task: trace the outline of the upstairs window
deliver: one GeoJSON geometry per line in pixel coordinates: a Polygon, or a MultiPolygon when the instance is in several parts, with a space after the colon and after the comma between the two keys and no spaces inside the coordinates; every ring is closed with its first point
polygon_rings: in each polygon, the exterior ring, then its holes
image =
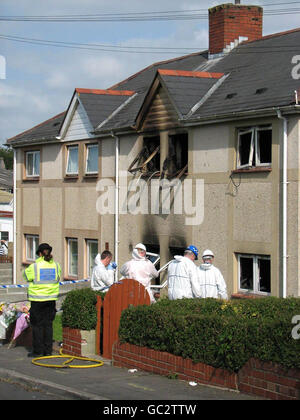
{"type": "Polygon", "coordinates": [[[86,174],[97,174],[98,172],[98,144],[88,144],[86,150],[86,174]]]}
{"type": "Polygon", "coordinates": [[[249,168],[258,167],[270,167],[272,163],[272,126],[265,126],[263,127],[255,127],[244,129],[239,130],[238,137],[237,164],[237,169],[249,168]]]}
{"type": "Polygon", "coordinates": [[[28,151],[30,152],[26,152],[26,177],[39,177],[40,173],[40,151],[28,151]]]}
{"type": "Polygon", "coordinates": [[[180,177],[187,172],[188,168],[188,133],[180,133],[182,134],[170,135],[169,137],[168,152],[168,156],[165,161],[163,165],[163,175],[166,173],[167,176],[172,178],[176,177],[180,177]]]}
{"type": "Polygon", "coordinates": [[[76,146],[68,146],[67,149],[67,159],[66,174],[69,175],[78,175],[78,145],[74,145],[76,146]]]}
{"type": "Polygon", "coordinates": [[[144,137],[143,147],[141,151],[138,155],[134,160],[128,169],[129,172],[134,173],[138,171],[145,175],[151,175],[155,173],[160,173],[160,136],[155,136],[153,137],[144,137]]]}

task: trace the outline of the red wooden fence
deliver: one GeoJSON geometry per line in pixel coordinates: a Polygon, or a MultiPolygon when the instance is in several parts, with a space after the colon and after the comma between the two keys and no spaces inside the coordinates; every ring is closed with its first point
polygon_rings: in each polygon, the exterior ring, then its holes
{"type": "Polygon", "coordinates": [[[13,261],[13,257],[6,255],[0,255],[0,263],[12,263],[13,261]]]}
{"type": "Polygon", "coordinates": [[[150,305],[150,298],[148,293],[142,284],[135,280],[129,279],[124,279],[117,283],[113,284],[107,293],[103,303],[100,297],[98,297],[97,308],[98,319],[97,320],[97,333],[96,344],[98,349],[97,353],[100,354],[100,337],[101,315],[101,307],[103,307],[103,328],[102,343],[103,351],[102,356],[108,359],[112,359],[112,349],[113,345],[118,339],[118,332],[121,314],[123,310],[128,308],[131,304],[132,306],[145,305],[150,305]]]}

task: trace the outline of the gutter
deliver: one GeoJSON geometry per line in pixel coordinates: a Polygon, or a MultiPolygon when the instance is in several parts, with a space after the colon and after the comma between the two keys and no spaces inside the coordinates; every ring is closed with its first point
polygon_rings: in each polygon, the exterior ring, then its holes
{"type": "MultiPolygon", "coordinates": [[[[184,119],[178,121],[184,124],[184,126],[189,127],[197,126],[202,125],[219,123],[229,121],[236,121],[238,117],[239,119],[250,118],[256,118],[260,116],[262,117],[269,116],[274,116],[274,112],[277,112],[279,108],[277,107],[272,107],[268,108],[265,108],[257,110],[257,109],[247,111],[235,112],[231,112],[227,114],[217,114],[210,116],[202,117],[200,116],[194,119],[195,120],[189,119],[188,121],[184,119]]],[[[294,114],[295,113],[300,113],[300,105],[291,105],[280,107],[280,109],[286,113],[294,114]]]]}
{"type": "Polygon", "coordinates": [[[278,108],[277,113],[278,118],[283,121],[283,130],[282,153],[282,169],[283,173],[282,178],[282,297],[285,298],[287,297],[287,261],[288,257],[287,252],[287,187],[288,183],[287,176],[287,138],[288,140],[287,131],[287,118],[282,116],[282,112],[278,108]]]}

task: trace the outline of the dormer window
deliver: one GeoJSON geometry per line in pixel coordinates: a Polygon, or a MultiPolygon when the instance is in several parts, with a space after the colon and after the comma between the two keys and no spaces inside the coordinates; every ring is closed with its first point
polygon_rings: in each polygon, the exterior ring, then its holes
{"type": "Polygon", "coordinates": [[[142,150],[134,160],[128,169],[129,172],[134,173],[139,171],[145,175],[151,175],[156,173],[160,173],[160,136],[156,136],[152,137],[144,137],[143,146],[142,150]]]}

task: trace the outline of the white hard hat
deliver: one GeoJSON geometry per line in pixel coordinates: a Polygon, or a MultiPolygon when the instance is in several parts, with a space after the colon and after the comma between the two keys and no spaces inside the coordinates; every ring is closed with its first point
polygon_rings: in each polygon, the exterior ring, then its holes
{"type": "Polygon", "coordinates": [[[214,257],[214,253],[210,250],[208,249],[204,251],[202,255],[202,259],[203,257],[207,257],[209,256],[214,257]]]}
{"type": "Polygon", "coordinates": [[[145,245],[141,244],[143,243],[139,243],[133,248],[136,249],[141,249],[145,251],[146,251],[146,249],[145,245]]]}

